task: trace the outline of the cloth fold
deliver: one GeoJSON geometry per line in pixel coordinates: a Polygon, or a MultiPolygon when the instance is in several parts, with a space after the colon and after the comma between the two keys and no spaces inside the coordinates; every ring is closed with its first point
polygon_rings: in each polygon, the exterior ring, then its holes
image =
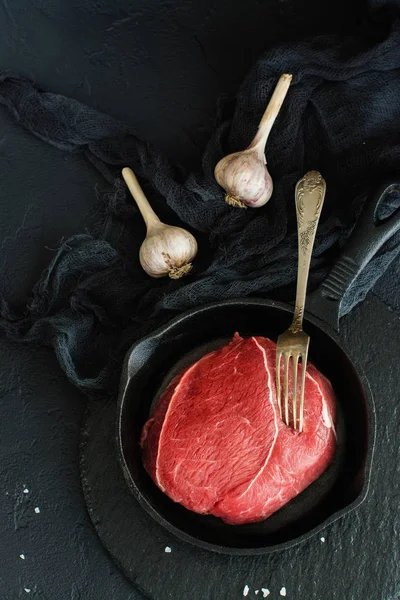
{"type": "MultiPolygon", "coordinates": [[[[0,328],[12,339],[53,345],[61,365],[71,381],[80,388],[97,392],[114,391],[123,354],[133,341],[178,312],[198,304],[226,298],[252,296],[293,299],[297,267],[297,240],[294,195],[295,183],[310,169],[320,170],[327,182],[327,194],[316,241],[310,277],[310,290],[324,279],[352,230],[368,193],[385,177],[400,181],[400,23],[397,17],[388,23],[364,25],[352,37],[324,36],[282,46],[261,56],[239,89],[233,115],[228,119],[221,118],[204,152],[202,166],[192,174],[173,164],[155,148],[138,139],[127,125],[74,100],[43,90],[28,78],[0,72],[0,101],[20,124],[44,141],[63,151],[81,152],[101,173],[111,185],[102,198],[102,222],[85,235],[76,235],[65,241],[35,287],[25,307],[20,311],[1,298],[0,328]],[[250,143],[280,73],[293,72],[293,82],[269,140],[266,156],[274,184],[274,196],[264,208],[252,210],[231,209],[223,200],[223,193],[212,176],[216,162],[225,154],[244,148],[250,143]],[[179,281],[150,279],[141,269],[136,255],[144,235],[143,223],[120,177],[120,168],[130,165],[140,178],[155,209],[170,224],[183,224],[198,238],[200,249],[192,275],[179,281]]],[[[385,244],[348,293],[343,306],[344,314],[363,299],[400,251],[400,234],[396,234],[385,244]]],[[[399,208],[399,196],[393,194],[386,206],[388,215],[399,208]]]]}

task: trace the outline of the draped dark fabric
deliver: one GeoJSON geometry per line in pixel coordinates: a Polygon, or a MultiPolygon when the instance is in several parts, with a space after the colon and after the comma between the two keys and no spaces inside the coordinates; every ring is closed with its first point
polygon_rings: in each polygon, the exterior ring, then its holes
{"type": "MultiPolygon", "coordinates": [[[[181,310],[223,298],[250,296],[293,298],[297,266],[297,241],[294,195],[295,183],[310,169],[320,170],[327,182],[327,195],[317,237],[310,278],[310,290],[320,284],[343,246],[360,213],[366,196],[377,183],[400,170],[400,22],[396,17],[378,27],[365,24],[351,37],[326,36],[281,46],[260,57],[239,89],[234,107],[221,108],[218,124],[196,172],[188,173],[173,164],[155,148],[136,138],[127,125],[71,99],[41,89],[29,79],[13,74],[0,72],[0,99],[14,119],[44,141],[66,152],[82,152],[110,183],[89,233],[77,233],[60,247],[23,308],[11,306],[5,298],[1,298],[0,327],[11,339],[52,345],[63,368],[71,382],[91,393],[114,392],[124,351],[137,339],[181,310]],[[239,210],[227,206],[212,173],[216,164],[223,155],[246,147],[254,136],[259,121],[281,72],[293,72],[293,81],[283,107],[270,136],[266,155],[275,190],[270,202],[261,209],[239,210]],[[170,224],[182,224],[197,237],[200,249],[192,274],[180,281],[150,279],[140,268],[137,254],[145,233],[143,222],[119,174],[123,165],[134,168],[156,211],[170,224]]],[[[388,241],[350,291],[342,309],[347,312],[364,298],[400,251],[400,234],[388,241]]],[[[386,216],[399,207],[399,195],[391,194],[385,208],[386,216]]],[[[399,268],[388,286],[397,295],[399,268]]]]}

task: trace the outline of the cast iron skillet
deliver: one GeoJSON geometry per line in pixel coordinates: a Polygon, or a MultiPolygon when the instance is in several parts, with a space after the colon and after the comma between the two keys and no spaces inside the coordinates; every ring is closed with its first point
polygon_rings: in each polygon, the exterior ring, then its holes
{"type": "Polygon", "coordinates": [[[143,468],[139,440],[141,430],[150,413],[155,400],[176,373],[209,351],[223,345],[238,331],[243,336],[262,335],[275,340],[290,324],[293,307],[280,302],[257,299],[243,299],[224,301],[190,310],[133,345],[127,355],[123,368],[118,409],[117,440],[120,462],[129,488],[142,507],[160,524],[186,542],[211,550],[228,554],[259,554],[286,548],[306,539],[361,504],[367,494],[375,440],[375,409],[367,377],[347,352],[338,334],[340,306],[345,292],[385,241],[400,227],[400,211],[383,221],[379,221],[377,212],[382,199],[392,192],[400,192],[400,183],[386,182],[367,202],[361,219],[348,242],[343,255],[321,287],[308,297],[305,329],[311,337],[310,359],[332,382],[338,401],[337,435],[338,447],[334,461],[320,478],[297,497],[265,521],[256,524],[235,526],[225,524],[218,518],[196,514],[173,502],[157,488],[143,468]]]}

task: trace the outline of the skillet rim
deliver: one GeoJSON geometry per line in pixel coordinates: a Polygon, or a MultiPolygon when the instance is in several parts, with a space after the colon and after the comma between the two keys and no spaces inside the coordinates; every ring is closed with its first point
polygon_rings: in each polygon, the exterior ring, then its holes
{"type": "Polygon", "coordinates": [[[158,338],[183,321],[198,314],[226,306],[234,306],[241,307],[256,306],[277,308],[287,313],[293,313],[293,307],[285,302],[252,297],[245,299],[230,299],[205,304],[182,312],[145,336],[134,342],[128,350],[123,361],[117,405],[116,432],[117,457],[129,490],[143,509],[154,520],[181,540],[194,546],[221,554],[232,555],[261,555],[288,549],[307,540],[360,506],[368,496],[376,439],[376,410],[372,391],[368,380],[362,367],[349,353],[338,333],[328,324],[321,319],[306,311],[305,320],[310,322],[330,337],[340,348],[353,368],[364,392],[368,409],[367,424],[369,435],[364,467],[364,483],[355,500],[343,508],[335,512],[315,527],[303,534],[281,543],[257,548],[242,548],[222,546],[199,539],[173,525],[151,506],[136,484],[125,459],[125,455],[122,440],[122,415],[131,378],[129,374],[129,360],[135,348],[144,342],[158,338]]]}

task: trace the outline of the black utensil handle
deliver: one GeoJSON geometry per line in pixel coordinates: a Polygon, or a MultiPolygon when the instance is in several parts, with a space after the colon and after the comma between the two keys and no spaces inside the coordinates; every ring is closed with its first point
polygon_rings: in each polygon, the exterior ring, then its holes
{"type": "Polygon", "coordinates": [[[376,191],[368,197],[360,217],[339,259],[328,276],[318,289],[307,298],[307,311],[330,325],[337,331],[339,330],[339,323],[341,304],[346,293],[354,281],[382,246],[394,233],[400,229],[400,210],[398,209],[387,219],[379,220],[377,215],[380,204],[387,195],[394,191],[400,192],[400,176],[398,181],[386,181],[380,185],[376,191]]]}

